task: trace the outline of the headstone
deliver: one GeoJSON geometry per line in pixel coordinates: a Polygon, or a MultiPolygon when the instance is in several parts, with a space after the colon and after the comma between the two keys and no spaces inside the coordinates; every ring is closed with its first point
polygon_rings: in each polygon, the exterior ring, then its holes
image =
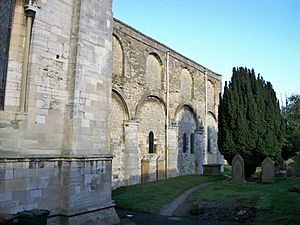
{"type": "Polygon", "coordinates": [[[274,162],[268,157],[266,158],[265,158],[262,164],[262,170],[261,181],[266,183],[270,182],[274,182],[275,178],[275,169],[274,162]]]}
{"type": "Polygon", "coordinates": [[[300,177],[300,153],[297,154],[297,155],[291,158],[286,161],[287,175],[290,176],[295,176],[300,177]]]}
{"type": "Polygon", "coordinates": [[[236,183],[245,183],[244,168],[244,162],[242,157],[238,154],[233,158],[232,163],[232,178],[231,182],[236,183]]]}

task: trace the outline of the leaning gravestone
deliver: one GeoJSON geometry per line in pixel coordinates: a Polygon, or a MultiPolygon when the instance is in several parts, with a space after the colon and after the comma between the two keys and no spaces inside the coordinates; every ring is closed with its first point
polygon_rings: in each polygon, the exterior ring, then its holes
{"type": "Polygon", "coordinates": [[[268,157],[266,158],[265,158],[262,164],[262,170],[261,181],[265,183],[274,182],[275,178],[275,169],[274,162],[268,157]]]}
{"type": "Polygon", "coordinates": [[[297,152],[299,153],[295,156],[286,161],[287,175],[290,176],[295,176],[300,177],[300,152],[297,152]]]}
{"type": "Polygon", "coordinates": [[[232,178],[231,182],[236,183],[245,183],[244,168],[244,162],[242,157],[238,154],[233,158],[232,163],[232,178]]]}

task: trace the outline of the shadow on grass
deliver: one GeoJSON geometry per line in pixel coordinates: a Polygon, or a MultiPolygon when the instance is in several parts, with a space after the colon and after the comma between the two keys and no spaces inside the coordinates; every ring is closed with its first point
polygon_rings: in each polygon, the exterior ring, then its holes
{"type": "Polygon", "coordinates": [[[199,184],[214,181],[225,179],[228,177],[224,176],[214,176],[192,175],[188,175],[186,176],[181,176],[164,180],[134,185],[125,187],[121,187],[117,189],[112,191],[113,199],[116,203],[117,207],[134,211],[141,212],[158,213],[163,206],[173,201],[176,197],[189,188],[199,184]]]}

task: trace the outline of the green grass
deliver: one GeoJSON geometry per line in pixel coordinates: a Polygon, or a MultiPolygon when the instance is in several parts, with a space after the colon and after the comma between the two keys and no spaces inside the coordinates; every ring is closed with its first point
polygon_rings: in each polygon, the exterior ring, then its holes
{"type": "Polygon", "coordinates": [[[223,175],[229,178],[231,178],[232,172],[232,167],[229,165],[224,165],[224,170],[223,175]]]}
{"type": "Polygon", "coordinates": [[[112,191],[113,199],[116,203],[119,208],[129,209],[134,211],[155,213],[159,212],[162,207],[167,204],[174,200],[176,197],[187,189],[193,186],[210,181],[224,179],[224,176],[209,176],[191,175],[186,176],[182,176],[154,182],[140,184],[124,187],[119,188],[112,191]]]}
{"type": "Polygon", "coordinates": [[[258,183],[235,184],[225,183],[216,183],[211,185],[206,188],[196,192],[191,195],[187,200],[188,202],[192,202],[196,200],[213,202],[234,203],[238,202],[250,207],[254,207],[260,210],[271,210],[276,213],[283,214],[294,214],[300,212],[300,194],[298,193],[288,191],[288,188],[295,185],[300,185],[300,179],[295,179],[293,180],[279,180],[273,183],[268,184],[258,183]]]}

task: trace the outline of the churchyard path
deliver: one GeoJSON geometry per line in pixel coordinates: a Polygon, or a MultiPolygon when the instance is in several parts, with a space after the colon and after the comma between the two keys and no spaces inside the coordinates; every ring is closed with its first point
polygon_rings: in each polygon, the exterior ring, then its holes
{"type": "Polygon", "coordinates": [[[161,209],[159,214],[161,215],[168,216],[173,216],[174,213],[176,209],[182,205],[189,196],[194,192],[211,184],[216,182],[206,182],[208,183],[203,183],[196,186],[190,188],[181,194],[172,202],[165,206],[161,209]]]}
{"type": "Polygon", "coordinates": [[[181,206],[188,197],[194,192],[202,188],[204,188],[211,184],[217,182],[216,181],[204,183],[190,188],[181,194],[177,197],[169,204],[163,207],[158,215],[152,214],[129,211],[121,209],[116,209],[121,221],[120,225],[236,225],[236,223],[232,223],[222,222],[214,220],[205,220],[173,216],[175,210],[181,206]]]}

